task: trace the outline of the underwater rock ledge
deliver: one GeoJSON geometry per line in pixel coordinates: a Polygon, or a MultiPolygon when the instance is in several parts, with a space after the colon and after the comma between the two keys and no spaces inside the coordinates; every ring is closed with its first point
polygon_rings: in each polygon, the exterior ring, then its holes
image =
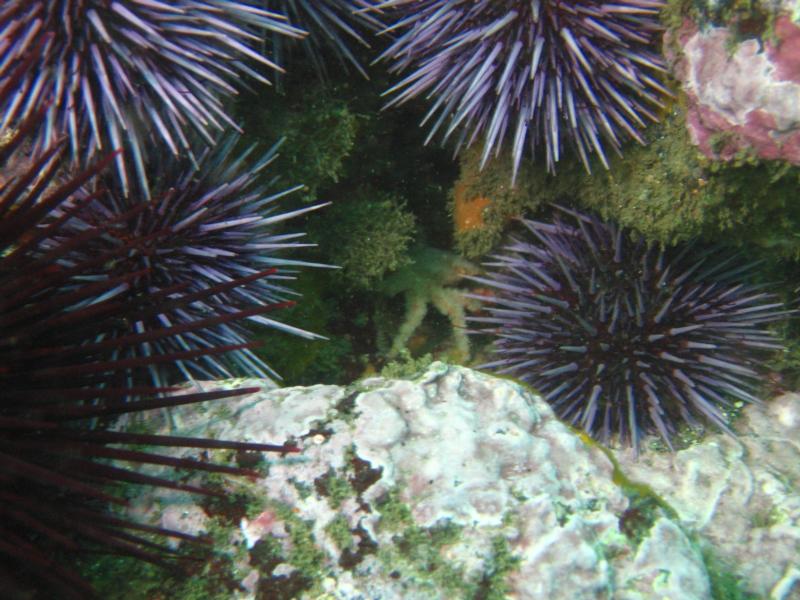
{"type": "MultiPolygon", "coordinates": [[[[264,391],[225,402],[183,407],[173,412],[178,434],[274,443],[292,440],[302,448],[299,454],[263,457],[258,480],[222,482],[232,502],[222,511],[187,495],[157,488],[135,499],[132,511],[148,522],[192,533],[214,530],[215,549],[229,558],[239,590],[228,597],[241,599],[275,597],[348,599],[567,598],[714,598],[721,580],[761,597],[788,598],[800,588],[796,545],[800,539],[800,496],[794,487],[800,479],[800,395],[789,395],[763,407],[747,407],[740,441],[712,434],[700,444],[671,455],[644,449],[636,462],[627,451],[607,452],[557,420],[547,403],[520,384],[461,367],[435,363],[412,380],[369,378],[347,387],[328,385],[276,389],[271,384],[252,379],[201,383],[203,390],[260,385],[264,391]]],[[[160,416],[144,426],[169,432],[160,416]]]]}

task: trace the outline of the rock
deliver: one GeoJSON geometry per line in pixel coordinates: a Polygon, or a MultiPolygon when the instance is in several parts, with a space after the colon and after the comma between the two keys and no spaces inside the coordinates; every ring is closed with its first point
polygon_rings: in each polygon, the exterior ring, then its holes
{"type": "MultiPolygon", "coordinates": [[[[247,489],[247,516],[230,528],[227,548],[217,548],[231,555],[241,587],[238,598],[270,597],[285,585],[301,586],[291,597],[377,600],[443,598],[595,599],[712,598],[709,580],[696,535],[669,507],[641,486],[630,487],[605,451],[558,421],[547,404],[520,384],[436,362],[414,381],[370,378],[347,388],[330,386],[268,390],[229,401],[179,408],[176,417],[185,429],[173,433],[279,444],[290,439],[301,447],[301,453],[268,457],[264,476],[253,482],[230,480],[231,491],[247,489]]],[[[173,527],[184,522],[163,506],[174,502],[186,513],[185,499],[175,500],[168,491],[156,490],[139,497],[136,511],[159,525],[168,516],[173,527]]],[[[204,383],[204,388],[260,385],[256,381],[204,383]]],[[[765,581],[774,575],[773,568],[762,575],[765,581]]],[[[194,516],[186,527],[198,528],[194,516]]]]}
{"type": "Polygon", "coordinates": [[[762,159],[781,160],[800,165],[800,28],[787,14],[779,14],[774,23],[774,39],[761,42],[751,38],[738,43],[730,28],[723,27],[699,28],[688,20],[676,34],[682,53],[675,61],[673,71],[687,96],[687,124],[692,141],[709,158],[730,160],[739,155],[754,155],[762,159]]]}
{"type": "Polygon", "coordinates": [[[800,479],[800,394],[786,394],[764,405],[749,405],[736,423],[737,439],[721,434],[710,434],[699,444],[673,454],[644,452],[636,459],[630,451],[618,452],[620,467],[632,480],[645,481],[676,511],[681,523],[694,530],[713,547],[717,556],[736,568],[743,578],[746,590],[760,598],[800,598],[800,495],[797,490],[800,479]]]}

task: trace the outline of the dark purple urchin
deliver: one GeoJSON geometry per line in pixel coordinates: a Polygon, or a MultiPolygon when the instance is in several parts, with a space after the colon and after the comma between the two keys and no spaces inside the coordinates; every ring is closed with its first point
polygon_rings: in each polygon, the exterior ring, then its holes
{"type": "Polygon", "coordinates": [[[498,358],[483,367],[516,376],[538,389],[561,417],[606,443],[615,434],[637,449],[643,432],[657,432],[671,448],[670,437],[682,421],[694,426],[699,416],[727,431],[725,412],[735,401],[758,402],[752,393],[762,372],[759,355],[782,347],[764,326],[787,315],[781,303],[759,286],[743,283],[756,265],[742,263],[737,256],[688,246],[680,250],[664,250],[636,239],[615,225],[562,208],[571,218],[569,223],[557,217],[551,224],[523,219],[529,239],[514,239],[487,265],[491,270],[486,277],[472,278],[492,291],[472,296],[485,302],[488,316],[469,319],[483,327],[479,331],[496,336],[492,351],[498,358]]]}
{"type": "MultiPolygon", "coordinates": [[[[92,590],[76,573],[69,561],[99,550],[163,564],[175,553],[160,544],[168,535],[195,544],[204,540],[166,529],[144,525],[108,510],[108,505],[126,505],[124,493],[108,484],[152,485],[206,494],[213,492],[164,477],[147,476],[122,465],[133,463],[252,476],[248,470],[189,459],[161,456],[151,448],[162,446],[291,452],[293,447],[126,433],[101,428],[114,415],[240,395],[257,389],[171,395],[170,390],[127,386],[130,372],[178,359],[189,360],[188,352],[119,360],[128,347],[159,342],[178,333],[174,328],[164,327],[140,333],[134,323],[152,308],[140,297],[126,298],[123,292],[148,271],[115,275],[105,267],[136,250],[136,240],[98,251],[93,242],[107,233],[104,227],[87,228],[73,235],[63,229],[69,217],[80,217],[87,203],[70,201],[70,197],[105,166],[101,163],[75,176],[63,173],[64,145],[48,147],[26,160],[21,151],[25,133],[36,128],[45,111],[33,112],[19,124],[18,132],[0,143],[0,165],[4,165],[0,186],[0,577],[3,598],[93,598],[92,590]]],[[[192,294],[176,288],[168,301],[176,310],[207,299],[213,290],[192,294]]],[[[0,101],[7,99],[32,61],[22,62],[0,86],[0,101]]],[[[208,325],[208,319],[187,323],[180,331],[185,336],[208,325]]],[[[225,348],[206,348],[193,352],[193,358],[223,352],[225,348]]],[[[229,321],[247,317],[241,312],[224,316],[229,321]]]]}
{"type": "MultiPolygon", "coordinates": [[[[277,146],[251,161],[254,147],[239,153],[233,149],[238,137],[229,135],[198,159],[198,171],[188,162],[167,158],[153,168],[153,200],[144,203],[135,193],[126,196],[109,176],[93,188],[84,188],[75,194],[84,211],[66,222],[59,235],[71,237],[99,226],[105,233],[60,259],[65,266],[89,259],[92,255],[124,248],[130,249],[104,266],[111,274],[122,277],[137,273],[123,296],[138,299],[149,309],[132,323],[138,331],[177,326],[213,317],[206,327],[126,349],[131,357],[208,348],[246,345],[252,334],[245,321],[314,340],[321,337],[277,320],[265,312],[291,304],[296,295],[286,285],[299,267],[322,267],[326,266],[281,256],[292,249],[313,245],[300,242],[304,234],[284,231],[284,222],[326,205],[320,204],[282,213],[278,205],[282,198],[302,186],[278,191],[259,180],[274,157],[277,146]],[[202,296],[187,305],[171,306],[174,291],[202,296]],[[252,312],[246,320],[224,318],[242,311],[252,312]],[[228,288],[207,292],[225,284],[228,288]]],[[[265,378],[277,376],[247,347],[227,352],[223,358],[208,356],[199,361],[178,364],[185,376],[230,377],[236,372],[265,378]]],[[[61,237],[54,237],[53,243],[62,243],[61,237]]]]}
{"type": "Polygon", "coordinates": [[[264,30],[296,38],[304,33],[288,25],[284,17],[236,0],[183,0],[159,1],[139,0],[9,0],[0,9],[0,82],[8,77],[9,70],[30,54],[33,45],[45,31],[53,34],[19,85],[17,92],[0,104],[0,129],[12,126],[46,101],[50,107],[35,142],[39,151],[67,131],[74,163],[86,164],[100,153],[122,148],[124,152],[117,157],[117,170],[126,191],[128,170],[132,164],[144,190],[148,190],[144,167],[146,146],[151,142],[169,148],[173,154],[190,153],[189,131],[196,132],[212,145],[214,132],[237,126],[227,114],[221,98],[234,94],[243,74],[267,82],[258,70],[245,64],[249,59],[274,70],[280,68],[251,47],[264,30]]]}
{"type": "MultiPolygon", "coordinates": [[[[371,6],[367,0],[263,0],[265,8],[287,15],[291,23],[308,31],[309,37],[295,43],[302,46],[318,73],[326,74],[325,51],[331,51],[344,67],[351,66],[365,77],[368,75],[349,46],[354,43],[369,49],[369,44],[362,34],[366,31],[378,31],[384,26],[369,10],[371,6]]],[[[284,46],[294,44],[284,36],[272,35],[272,47],[277,61],[285,65],[284,46]]]]}
{"type": "Polygon", "coordinates": [[[393,59],[392,72],[412,72],[385,93],[395,95],[387,106],[397,105],[422,94],[436,99],[422,123],[434,120],[427,141],[442,130],[445,141],[459,129],[456,151],[482,137],[484,146],[482,165],[505,145],[511,147],[514,178],[527,145],[533,152],[544,144],[548,171],[554,172],[564,137],[572,144],[589,171],[589,155],[595,151],[607,168],[602,139],[619,153],[622,139],[628,136],[643,142],[638,130],[645,125],[644,119],[656,120],[647,106],[660,106],[659,96],[668,93],[655,77],[664,71],[664,62],[652,49],[659,33],[658,12],[664,3],[659,0],[629,0],[608,5],[591,0],[372,0],[377,9],[398,12],[396,22],[384,31],[399,35],[378,59],[393,59]]]}

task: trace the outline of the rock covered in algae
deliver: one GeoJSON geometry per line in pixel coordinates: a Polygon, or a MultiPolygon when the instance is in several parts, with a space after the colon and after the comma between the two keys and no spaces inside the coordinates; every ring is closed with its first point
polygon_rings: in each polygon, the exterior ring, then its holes
{"type": "MultiPolygon", "coordinates": [[[[687,97],[687,123],[692,140],[707,157],[729,161],[747,152],[761,159],[782,160],[800,166],[800,31],[800,27],[789,14],[793,7],[785,6],[783,15],[777,7],[769,19],[773,21],[771,35],[763,34],[764,42],[753,36],[742,36],[736,30],[736,23],[722,27],[701,28],[688,21],[676,33],[682,52],[675,66],[675,74],[687,97]]],[[[764,22],[768,21],[767,15],[762,15],[764,22]]]]}
{"type": "MultiPolygon", "coordinates": [[[[241,588],[236,598],[259,598],[292,585],[292,597],[357,599],[488,598],[711,598],[704,561],[691,533],[655,500],[646,518],[630,519],[632,498],[605,452],[558,421],[544,400],[515,382],[436,362],[414,380],[368,379],[348,388],[335,386],[271,389],[199,410],[186,407],[175,412],[181,435],[203,433],[212,437],[278,443],[293,439],[302,451],[282,457],[268,456],[256,481],[224,483],[230,496],[248,498],[241,517],[220,535],[218,515],[205,526],[216,530],[217,552],[228,555],[241,588]]],[[[163,506],[172,502],[186,510],[188,527],[198,530],[197,515],[171,494],[137,499],[137,511],[159,525],[163,506]]],[[[203,388],[260,385],[253,380],[202,384],[203,388]]],[[[181,521],[167,510],[172,527],[181,521]]]]}
{"type": "Polygon", "coordinates": [[[800,393],[784,394],[767,404],[747,406],[735,424],[737,439],[723,434],[711,434],[700,443],[675,453],[645,452],[635,459],[630,451],[618,454],[621,467],[632,479],[647,482],[676,512],[681,522],[698,532],[703,539],[712,546],[717,557],[729,565],[735,565],[745,589],[760,598],[780,599],[800,597],[800,457],[800,393]]]}

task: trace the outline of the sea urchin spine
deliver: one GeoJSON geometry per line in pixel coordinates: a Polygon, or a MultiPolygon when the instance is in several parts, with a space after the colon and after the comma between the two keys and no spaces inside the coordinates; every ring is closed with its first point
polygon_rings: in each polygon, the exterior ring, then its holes
{"type": "Polygon", "coordinates": [[[570,141],[588,171],[592,151],[608,167],[602,139],[619,153],[623,136],[643,142],[639,130],[655,116],[648,107],[660,106],[659,97],[668,93],[656,78],[666,70],[663,61],[653,50],[659,32],[658,13],[663,4],[660,0],[628,0],[613,4],[585,0],[375,0],[375,9],[397,12],[397,20],[384,31],[398,36],[378,59],[392,59],[392,72],[412,72],[385,93],[393,96],[387,107],[424,95],[436,99],[422,123],[433,121],[428,140],[441,131],[445,140],[460,129],[455,151],[481,137],[484,145],[482,165],[505,146],[511,149],[515,178],[526,146],[533,151],[544,145],[548,170],[553,171],[561,155],[562,137],[570,141]]]}
{"type": "Polygon", "coordinates": [[[369,48],[369,43],[362,34],[363,31],[379,31],[383,26],[369,10],[370,6],[367,0],[266,0],[266,8],[286,15],[291,23],[305,30],[310,34],[301,41],[272,33],[272,45],[276,59],[281,64],[288,63],[284,57],[284,46],[301,45],[318,73],[323,76],[327,73],[325,51],[330,51],[344,67],[351,66],[367,79],[366,72],[351,48],[351,43],[354,42],[365,48],[369,48]]]}
{"type": "MultiPolygon", "coordinates": [[[[199,157],[197,172],[188,161],[165,156],[150,172],[155,175],[154,198],[146,202],[135,194],[125,195],[112,177],[98,178],[96,186],[84,186],[75,193],[75,201],[83,207],[80,213],[67,220],[50,242],[56,244],[99,227],[104,235],[95,236],[59,259],[64,266],[85,262],[92,256],[117,252],[123,247],[129,250],[104,266],[115,277],[138,272],[123,295],[138,298],[143,306],[134,324],[138,332],[173,326],[174,335],[127,348],[125,358],[196,350],[202,348],[242,346],[219,357],[206,354],[196,361],[176,361],[186,377],[218,378],[244,374],[265,378],[278,376],[246,346],[251,334],[245,321],[311,339],[321,337],[264,314],[289,303],[295,294],[286,285],[293,277],[293,269],[305,266],[327,266],[282,256],[286,251],[310,245],[300,241],[304,234],[280,230],[284,222],[326,205],[322,203],[288,211],[279,210],[280,200],[302,186],[270,192],[268,182],[262,182],[266,169],[276,156],[277,145],[251,162],[255,147],[236,152],[237,136],[227,136],[199,157]],[[200,294],[193,302],[173,302],[176,285],[187,295],[200,294]],[[248,319],[225,317],[249,311],[248,319]],[[178,330],[180,326],[189,327],[185,333],[178,330]]],[[[153,380],[161,385],[158,375],[153,380]]]]}
{"type": "Polygon", "coordinates": [[[237,81],[243,74],[268,83],[260,72],[247,64],[248,59],[272,70],[280,67],[251,48],[263,31],[298,38],[305,34],[287,23],[285,17],[236,0],[172,0],[168,2],[144,0],[8,0],[0,8],[0,82],[21,61],[32,55],[37,59],[18,84],[17,90],[0,104],[0,129],[14,126],[48,100],[50,104],[35,141],[35,150],[42,150],[64,133],[68,133],[73,163],[86,165],[100,154],[123,148],[115,161],[124,192],[129,190],[128,173],[133,165],[144,193],[148,192],[145,164],[145,151],[153,132],[174,155],[192,153],[190,131],[203,137],[210,146],[214,143],[213,133],[237,126],[226,112],[221,98],[235,94],[237,81]],[[51,34],[44,47],[33,54],[32,50],[45,31],[51,34]]]}
{"type": "Polygon", "coordinates": [[[741,282],[753,272],[754,264],[742,264],[735,255],[721,257],[718,251],[701,252],[691,246],[679,251],[651,246],[615,225],[563,208],[572,217],[573,225],[559,218],[551,223],[522,219],[530,239],[515,239],[488,265],[488,276],[471,278],[492,292],[473,296],[485,302],[488,315],[469,319],[495,338],[493,351],[497,358],[483,367],[519,377],[539,390],[562,418],[606,442],[615,434],[637,448],[643,432],[655,431],[671,446],[670,438],[681,421],[694,425],[699,416],[728,431],[724,411],[733,401],[758,402],[753,392],[761,372],[759,355],[782,347],[764,326],[788,314],[776,298],[759,287],[741,282]]]}
{"type": "MultiPolygon", "coordinates": [[[[113,161],[113,155],[75,176],[63,171],[64,144],[50,146],[28,158],[23,151],[26,133],[37,129],[47,109],[31,110],[10,136],[0,142],[0,307],[0,583],[3,598],[91,598],[92,590],[66,562],[85,552],[111,552],[163,564],[173,551],[153,541],[152,535],[199,543],[203,540],[177,532],[136,522],[108,511],[108,504],[126,505],[125,497],[107,484],[121,482],[167,487],[205,494],[216,492],[119,466],[119,461],[242,475],[256,475],[243,469],[138,450],[129,446],[171,446],[281,452],[297,451],[292,445],[257,444],[119,432],[101,428],[109,416],[241,395],[257,389],[171,394],[169,389],[126,386],[130,369],[145,369],[159,361],[176,360],[178,353],[137,357],[127,362],[116,358],[128,346],[158,341],[176,334],[170,326],[139,333],[129,326],[143,310],[142,299],[125,297],[124,291],[148,269],[114,275],[104,267],[129,253],[137,242],[134,238],[100,253],[88,251],[93,241],[106,235],[103,227],[90,227],[71,236],[62,231],[70,217],[79,217],[86,203],[74,202],[74,193],[113,161]],[[109,335],[127,323],[129,331],[115,338],[109,335]],[[74,258],[68,266],[62,260],[72,253],[74,258]],[[74,260],[82,249],[86,260],[74,260]]],[[[7,101],[38,55],[34,53],[8,72],[8,78],[0,82],[0,104],[7,101]]],[[[179,309],[222,290],[208,289],[188,294],[174,287],[169,302],[179,309]]],[[[195,356],[225,352],[225,348],[197,348],[195,356]]],[[[203,320],[186,323],[183,334],[204,326],[203,320]]],[[[224,315],[227,321],[245,318],[241,310],[224,315]]]]}

